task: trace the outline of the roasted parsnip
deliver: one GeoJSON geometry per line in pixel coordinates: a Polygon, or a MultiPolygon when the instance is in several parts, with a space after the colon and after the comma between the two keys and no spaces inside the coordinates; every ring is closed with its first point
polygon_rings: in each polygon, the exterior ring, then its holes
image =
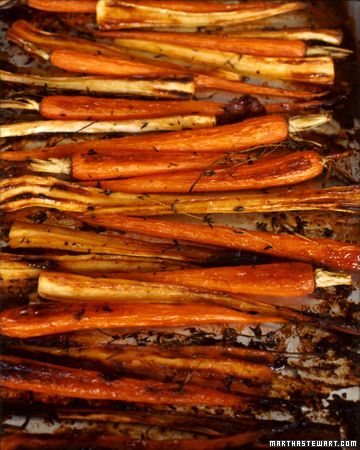
{"type": "Polygon", "coordinates": [[[287,28],[272,30],[264,30],[260,29],[252,30],[238,30],[233,34],[236,36],[254,38],[269,38],[278,39],[295,40],[310,41],[308,40],[320,41],[334,45],[340,45],[342,41],[343,35],[342,31],[339,29],[324,29],[318,28],[314,29],[308,28],[292,28],[287,28]]]}
{"type": "Polygon", "coordinates": [[[196,194],[179,195],[163,194],[143,195],[109,191],[96,188],[82,186],[76,183],[71,183],[48,177],[23,176],[0,181],[0,191],[1,197],[0,210],[8,212],[34,207],[56,208],[60,211],[68,211],[74,213],[82,213],[83,218],[94,218],[101,214],[125,214],[137,216],[158,215],[230,213],[239,213],[308,210],[339,211],[353,214],[357,212],[360,198],[360,191],[358,186],[337,186],[324,189],[303,190],[286,188],[268,192],[248,193],[196,194]]]}
{"type": "Polygon", "coordinates": [[[263,78],[277,78],[309,83],[320,84],[333,84],[335,75],[333,59],[328,56],[323,56],[304,58],[282,58],[258,56],[244,54],[239,56],[239,53],[202,48],[194,46],[188,47],[183,45],[140,39],[123,39],[115,38],[114,44],[123,50],[127,50],[130,55],[137,55],[137,52],[145,52],[153,55],[158,54],[171,58],[188,62],[237,73],[243,75],[257,76],[263,78]]]}
{"type": "Polygon", "coordinates": [[[178,116],[117,121],[109,120],[105,121],[89,120],[52,120],[24,122],[13,124],[3,124],[1,128],[1,138],[20,136],[25,136],[44,133],[81,133],[85,134],[108,133],[142,133],[156,131],[169,131],[216,126],[216,120],[214,116],[191,115],[176,115],[178,116]]]}
{"type": "Polygon", "coordinates": [[[37,248],[67,251],[78,253],[102,255],[111,255],[126,256],[148,258],[159,258],[162,260],[185,261],[204,261],[212,256],[212,251],[204,249],[191,247],[183,248],[173,245],[165,244],[161,246],[155,243],[151,243],[128,238],[123,236],[111,234],[103,234],[87,231],[79,231],[68,228],[18,222],[14,222],[11,227],[9,235],[9,244],[11,248],[37,248]]]}
{"type": "Polygon", "coordinates": [[[192,78],[176,79],[172,80],[152,79],[125,79],[101,77],[49,77],[33,75],[17,74],[0,70],[0,78],[5,82],[41,87],[51,90],[70,90],[79,91],[87,93],[92,92],[111,94],[135,95],[136,96],[181,99],[187,99],[193,96],[195,88],[192,78]]]}
{"type": "Polygon", "coordinates": [[[257,20],[305,8],[305,4],[300,2],[294,2],[277,5],[272,4],[268,7],[245,9],[237,11],[205,12],[191,12],[183,10],[175,10],[151,6],[136,2],[115,0],[100,0],[97,4],[97,22],[100,28],[105,29],[137,28],[152,27],[214,27],[219,26],[234,25],[257,20]]]}

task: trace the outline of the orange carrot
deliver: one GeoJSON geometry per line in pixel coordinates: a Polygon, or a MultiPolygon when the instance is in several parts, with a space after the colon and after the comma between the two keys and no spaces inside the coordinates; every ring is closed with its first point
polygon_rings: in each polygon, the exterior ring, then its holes
{"type": "Polygon", "coordinates": [[[66,119],[77,120],[125,120],[147,118],[157,118],[183,114],[220,115],[223,111],[223,107],[219,103],[207,101],[195,101],[191,100],[187,101],[152,101],[125,99],[98,98],[83,96],[67,96],[56,95],[43,98],[40,103],[40,114],[45,118],[62,120],[66,119]]]}
{"type": "Polygon", "coordinates": [[[274,263],[261,265],[198,269],[191,269],[179,270],[168,272],[162,272],[142,274],[126,274],[125,278],[132,278],[154,282],[161,282],[175,284],[224,292],[229,292],[233,294],[246,294],[263,296],[268,297],[274,296],[281,297],[310,295],[315,289],[314,272],[312,266],[304,263],[274,263]]]}
{"type": "Polygon", "coordinates": [[[234,228],[223,226],[209,226],[144,218],[145,219],[112,214],[108,215],[95,215],[91,218],[85,220],[94,225],[107,227],[111,229],[131,232],[169,239],[176,239],[203,244],[219,246],[232,249],[240,249],[303,261],[310,262],[341,270],[360,270],[360,246],[346,243],[327,238],[305,238],[301,236],[248,230],[240,228],[234,228]]]}
{"type": "Polygon", "coordinates": [[[27,0],[27,4],[31,7],[42,10],[51,12],[68,13],[96,13],[96,0],[50,0],[27,0]]]}
{"type": "Polygon", "coordinates": [[[1,370],[0,379],[0,385],[6,387],[46,394],[58,395],[76,398],[106,400],[113,400],[154,404],[172,404],[183,405],[200,404],[212,406],[240,406],[247,402],[241,397],[197,386],[185,386],[181,388],[176,384],[147,380],[140,380],[132,378],[124,377],[109,381],[99,372],[62,366],[40,362],[28,359],[11,356],[0,356],[0,363],[1,370]]]}
{"type": "Polygon", "coordinates": [[[293,90],[280,88],[276,88],[246,83],[238,81],[229,80],[213,76],[202,74],[197,74],[195,77],[195,82],[197,90],[211,89],[228,92],[246,94],[279,97],[283,97],[303,99],[309,99],[326,95],[329,91],[318,91],[320,90],[309,91],[293,90]]]}
{"type": "MultiPolygon", "coordinates": [[[[152,174],[167,174],[186,170],[197,169],[207,169],[218,157],[212,153],[192,153],[188,155],[184,153],[172,153],[168,154],[164,153],[156,154],[153,152],[125,154],[117,156],[111,156],[99,154],[77,153],[72,156],[71,162],[73,178],[80,180],[104,180],[114,178],[123,178],[144,176],[152,174]]],[[[244,160],[246,156],[242,154],[234,158],[238,161],[244,160]]]]}
{"type": "Polygon", "coordinates": [[[258,189],[296,184],[314,178],[323,172],[323,164],[319,154],[312,151],[304,151],[290,154],[286,156],[258,161],[249,165],[244,161],[234,167],[203,171],[191,171],[159,175],[155,178],[151,175],[147,175],[124,180],[101,181],[101,188],[116,191],[134,193],[142,192],[151,193],[172,193],[229,191],[249,189],[258,189]]]}
{"type": "Polygon", "coordinates": [[[97,328],[146,328],[188,326],[198,326],[204,324],[229,324],[233,323],[244,324],[264,323],[271,322],[271,317],[259,317],[231,309],[207,304],[180,305],[160,304],[110,304],[95,304],[87,305],[77,302],[77,304],[69,305],[60,304],[52,305],[45,304],[29,305],[24,307],[7,309],[0,313],[0,328],[3,335],[12,337],[27,338],[97,328]]]}
{"type": "Polygon", "coordinates": [[[81,52],[74,50],[63,50],[59,49],[52,52],[50,58],[51,63],[55,66],[67,71],[76,73],[98,75],[108,75],[119,78],[124,77],[124,78],[139,77],[170,78],[176,76],[184,77],[190,75],[180,69],[173,69],[168,66],[160,67],[156,64],[146,63],[139,61],[132,60],[119,56],[111,56],[95,55],[85,52],[81,52]]]}
{"type": "Polygon", "coordinates": [[[28,158],[35,158],[46,159],[50,157],[65,157],[80,152],[94,151],[111,155],[118,155],[122,152],[138,151],[142,152],[146,151],[197,152],[233,152],[259,146],[264,146],[280,142],[286,139],[288,135],[288,123],[285,117],[278,115],[269,115],[245,120],[235,124],[219,126],[209,129],[188,130],[163,134],[153,134],[145,136],[133,136],[121,138],[93,140],[77,144],[68,144],[52,147],[32,150],[6,151],[1,153],[1,159],[11,161],[22,161],[28,158]]]}
{"type": "Polygon", "coordinates": [[[305,57],[307,45],[299,40],[288,40],[232,37],[231,35],[207,34],[165,32],[121,31],[110,31],[108,32],[99,32],[100,36],[113,38],[136,39],[148,40],[187,46],[194,48],[203,48],[235,53],[264,56],[277,57],[305,57]]]}

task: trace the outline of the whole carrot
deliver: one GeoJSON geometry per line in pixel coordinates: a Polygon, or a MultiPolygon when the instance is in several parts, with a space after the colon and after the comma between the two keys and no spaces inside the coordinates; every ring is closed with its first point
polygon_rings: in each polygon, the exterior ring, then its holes
{"type": "MultiPolygon", "coordinates": [[[[69,305],[59,304],[50,306],[46,304],[34,305],[8,309],[0,313],[0,325],[1,333],[6,336],[25,338],[83,330],[99,328],[146,328],[186,326],[195,326],[203,324],[222,324],[237,323],[246,325],[257,323],[266,323],[272,320],[264,316],[258,319],[256,316],[227,308],[206,304],[181,305],[151,304],[106,304],[102,303],[87,305],[77,302],[77,304],[69,305]]],[[[276,319],[280,323],[284,323],[284,320],[276,319]]]]}
{"type": "Polygon", "coordinates": [[[130,78],[135,77],[158,78],[169,78],[189,76],[190,74],[183,70],[170,67],[167,65],[164,67],[148,62],[143,62],[120,56],[107,56],[72,50],[63,50],[59,49],[53,51],[50,56],[50,61],[53,65],[69,72],[94,75],[111,76],[117,78],[130,78]]]}
{"type": "Polygon", "coordinates": [[[126,120],[146,118],[155,118],[175,116],[176,115],[197,114],[213,116],[222,114],[223,110],[223,106],[218,103],[207,101],[196,101],[192,100],[174,101],[154,101],[126,99],[97,98],[85,96],[69,96],[56,95],[44,97],[39,104],[39,111],[42,116],[49,119],[68,120],[126,120]]]}
{"type": "Polygon", "coordinates": [[[31,158],[65,157],[78,152],[88,152],[89,150],[112,155],[130,151],[179,152],[233,152],[247,149],[258,146],[264,146],[280,142],[287,138],[289,131],[289,125],[287,119],[280,115],[269,115],[248,119],[235,124],[219,126],[204,130],[187,130],[179,132],[171,132],[164,134],[150,134],[145,137],[133,136],[121,138],[94,140],[77,144],[67,144],[54,147],[31,150],[2,152],[1,157],[4,160],[21,161],[31,158]]]}
{"type": "Polygon", "coordinates": [[[204,171],[190,171],[166,174],[161,174],[156,177],[149,175],[122,180],[102,181],[100,187],[114,191],[134,193],[169,193],[206,192],[232,191],[248,189],[258,189],[296,184],[313,178],[321,174],[323,170],[323,164],[320,156],[317,152],[309,151],[304,151],[274,158],[258,161],[252,164],[247,164],[246,161],[241,161],[228,168],[210,168],[204,171]]]}
{"type": "Polygon", "coordinates": [[[252,266],[243,266],[231,267],[190,269],[144,274],[126,274],[125,278],[132,278],[154,282],[159,282],[175,284],[223,292],[229,292],[233,294],[246,294],[263,296],[292,297],[307,295],[311,294],[314,290],[316,285],[315,282],[314,271],[311,265],[300,263],[274,263],[252,266]]]}
{"type": "Polygon", "coordinates": [[[131,217],[114,214],[100,215],[95,213],[92,217],[83,218],[89,223],[106,227],[110,229],[126,231],[169,239],[177,239],[209,245],[214,245],[232,249],[240,249],[318,264],[341,270],[360,270],[360,246],[327,238],[305,238],[299,235],[281,234],[259,231],[247,230],[243,228],[234,228],[226,226],[212,226],[193,224],[156,219],[131,217]]]}

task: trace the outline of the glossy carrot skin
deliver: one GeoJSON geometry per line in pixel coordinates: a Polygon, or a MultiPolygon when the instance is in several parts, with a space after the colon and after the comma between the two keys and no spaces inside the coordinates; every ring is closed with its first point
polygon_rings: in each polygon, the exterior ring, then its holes
{"type": "Polygon", "coordinates": [[[53,12],[66,13],[96,13],[96,0],[69,0],[65,1],[61,0],[27,0],[27,4],[31,7],[45,11],[53,12]]]}
{"type": "MultiPolygon", "coordinates": [[[[126,328],[159,327],[194,326],[204,324],[221,324],[234,323],[253,324],[260,320],[254,316],[230,309],[206,304],[186,305],[146,304],[88,305],[69,305],[59,304],[50,306],[43,304],[7,309],[0,314],[0,325],[1,333],[6,336],[24,338],[82,330],[98,328],[126,328]]],[[[265,316],[262,321],[267,322],[265,316]]]]}
{"type": "Polygon", "coordinates": [[[319,154],[311,151],[304,151],[277,158],[256,162],[250,165],[244,163],[232,168],[213,170],[206,173],[199,171],[191,171],[159,175],[155,178],[150,175],[124,180],[105,181],[100,184],[102,188],[120,192],[137,193],[141,192],[152,193],[174,193],[231,191],[249,189],[258,189],[288,185],[293,185],[313,178],[321,174],[323,170],[323,165],[319,154]]]}
{"type": "Polygon", "coordinates": [[[120,99],[100,98],[81,96],[63,96],[59,95],[45,97],[41,100],[40,107],[40,114],[44,117],[51,119],[66,120],[125,120],[147,118],[157,118],[175,115],[197,114],[213,116],[214,115],[219,115],[223,113],[223,107],[218,103],[207,101],[147,101],[128,99],[120,99]]]}
{"type": "Polygon", "coordinates": [[[264,56],[277,57],[300,57],[304,57],[306,53],[306,44],[299,40],[292,40],[294,41],[275,39],[245,38],[233,37],[231,35],[184,33],[159,32],[125,31],[112,31],[100,33],[103,37],[146,40],[188,46],[192,48],[203,48],[235,53],[264,56]]]}
{"type": "Polygon", "coordinates": [[[304,99],[309,99],[322,96],[328,93],[327,91],[320,91],[316,90],[312,91],[300,90],[295,90],[257,85],[238,81],[229,80],[205,74],[197,74],[195,77],[195,83],[197,90],[213,90],[236,93],[275,97],[282,97],[304,99]]]}
{"type": "Polygon", "coordinates": [[[179,239],[202,244],[215,245],[233,249],[241,249],[322,265],[341,270],[360,270],[360,246],[346,243],[327,238],[304,238],[300,236],[248,230],[223,226],[213,226],[190,224],[179,222],[170,222],[155,219],[130,217],[113,214],[97,216],[90,219],[86,219],[89,223],[106,227],[116,230],[121,230],[154,236],[162,238],[179,239]]]}
{"type": "Polygon", "coordinates": [[[126,277],[150,281],[184,285],[184,286],[202,288],[210,290],[225,292],[229,292],[233,294],[246,294],[263,296],[292,297],[307,295],[311,294],[315,288],[314,274],[312,266],[304,263],[276,263],[252,266],[244,266],[201,269],[188,269],[169,272],[162,272],[143,274],[126,274],[126,277]]]}
{"type": "Polygon", "coordinates": [[[53,65],[69,72],[84,74],[110,76],[118,78],[140,77],[167,78],[179,76],[182,77],[190,75],[182,70],[174,69],[167,66],[161,67],[155,64],[148,63],[144,63],[140,61],[135,61],[119,56],[107,56],[90,54],[90,53],[73,50],[64,50],[58,49],[51,52],[50,60],[53,65]]]}
{"type": "Polygon", "coordinates": [[[60,145],[53,147],[31,150],[24,150],[16,152],[8,151],[1,153],[1,159],[9,161],[21,161],[30,158],[46,159],[50,157],[66,157],[75,153],[93,151],[110,155],[120,155],[124,152],[162,152],[212,152],[216,153],[233,152],[276,143],[280,142],[286,139],[288,135],[288,124],[286,118],[280,115],[270,115],[247,119],[241,122],[229,125],[218,126],[211,129],[185,130],[177,132],[159,133],[143,136],[134,136],[104,140],[100,139],[81,143],[60,145]]]}
{"type": "MultiPolygon", "coordinates": [[[[162,174],[167,174],[186,170],[197,169],[205,169],[214,162],[218,158],[212,153],[187,154],[183,153],[177,154],[173,153],[167,154],[165,152],[157,154],[153,151],[145,153],[134,153],[115,156],[102,155],[102,154],[89,155],[86,153],[77,153],[72,156],[72,177],[78,180],[104,180],[114,178],[120,178],[137,177],[145,175],[162,174]]],[[[247,158],[244,155],[243,159],[247,158]]]]}
{"type": "MultiPolygon", "coordinates": [[[[248,119],[234,124],[218,126],[211,129],[201,130],[189,130],[159,134],[154,134],[143,136],[130,136],[116,140],[102,141],[91,141],[92,148],[96,151],[111,154],[116,154],[119,150],[123,151],[188,152],[233,152],[243,150],[260,145],[263,146],[280,142],[288,137],[288,124],[285,116],[275,115],[269,115],[248,119]]],[[[89,144],[81,144],[85,150],[89,148],[89,144]]]]}
{"type": "Polygon", "coordinates": [[[180,392],[179,385],[147,380],[139,380],[125,377],[109,381],[104,378],[101,373],[95,371],[76,369],[10,356],[0,356],[0,363],[1,370],[0,379],[0,385],[5,387],[31,391],[46,394],[59,395],[76,398],[125,401],[130,402],[141,402],[153,404],[201,404],[219,406],[241,406],[245,401],[240,397],[197,386],[186,386],[180,392]]]}

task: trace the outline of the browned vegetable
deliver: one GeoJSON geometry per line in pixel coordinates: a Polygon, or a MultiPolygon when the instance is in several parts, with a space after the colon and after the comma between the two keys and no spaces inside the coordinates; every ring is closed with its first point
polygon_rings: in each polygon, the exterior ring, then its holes
{"type": "Polygon", "coordinates": [[[178,385],[147,380],[139,380],[125,377],[109,381],[98,372],[71,368],[10,356],[0,356],[0,363],[1,370],[0,379],[0,385],[2,386],[41,393],[88,399],[111,400],[119,400],[131,402],[182,404],[199,404],[225,406],[239,406],[244,404],[244,400],[240,397],[197,386],[187,386],[180,390],[178,385]]]}
{"type": "Polygon", "coordinates": [[[52,305],[42,304],[8,309],[0,313],[0,325],[1,333],[6,336],[25,338],[98,328],[131,328],[136,329],[158,327],[194,326],[204,324],[226,324],[237,323],[243,325],[278,322],[285,323],[283,319],[266,316],[257,317],[253,315],[227,308],[206,304],[180,304],[176,305],[156,304],[110,304],[98,303],[84,305],[76,301],[76,305],[68,305],[60,304],[52,305]]]}
{"type": "Polygon", "coordinates": [[[166,174],[156,176],[148,175],[122,180],[104,181],[100,183],[102,188],[114,191],[134,193],[163,193],[210,192],[233,191],[247,189],[258,189],[296,184],[314,178],[323,172],[323,164],[319,154],[312,151],[291,153],[286,156],[258,161],[252,164],[248,164],[244,161],[227,168],[213,168],[203,171],[191,171],[166,174]]]}
{"type": "Polygon", "coordinates": [[[207,101],[195,101],[191,100],[187,101],[147,101],[128,99],[97,98],[84,96],[65,96],[55,95],[42,98],[39,106],[41,115],[45,118],[63,120],[67,119],[76,120],[125,120],[166,117],[182,115],[190,115],[197,114],[213,116],[222,114],[223,110],[222,106],[218,103],[207,101]]]}
{"type": "Polygon", "coordinates": [[[178,239],[205,244],[215,245],[233,249],[241,249],[269,254],[276,256],[316,263],[340,270],[360,270],[360,249],[358,245],[342,242],[327,238],[305,238],[299,235],[281,234],[220,226],[213,226],[190,224],[179,222],[142,218],[128,217],[115,214],[111,215],[99,215],[86,219],[89,223],[106,227],[117,230],[121,230],[154,236],[163,238],[178,239]]]}
{"type": "Polygon", "coordinates": [[[305,4],[300,2],[285,3],[280,5],[270,3],[268,7],[234,10],[236,11],[206,12],[191,12],[183,10],[178,10],[154,7],[138,2],[123,2],[119,0],[100,0],[97,4],[97,22],[100,28],[105,29],[111,29],[153,27],[199,27],[203,26],[208,27],[215,27],[219,25],[235,25],[297,10],[305,8],[305,4]]]}
{"type": "Polygon", "coordinates": [[[99,35],[105,37],[127,39],[141,39],[187,46],[192,47],[204,48],[227,52],[235,52],[241,54],[246,54],[277,57],[304,57],[306,54],[306,44],[299,40],[248,38],[234,37],[231,35],[190,33],[162,32],[126,31],[111,31],[107,32],[100,32],[99,35]]]}

